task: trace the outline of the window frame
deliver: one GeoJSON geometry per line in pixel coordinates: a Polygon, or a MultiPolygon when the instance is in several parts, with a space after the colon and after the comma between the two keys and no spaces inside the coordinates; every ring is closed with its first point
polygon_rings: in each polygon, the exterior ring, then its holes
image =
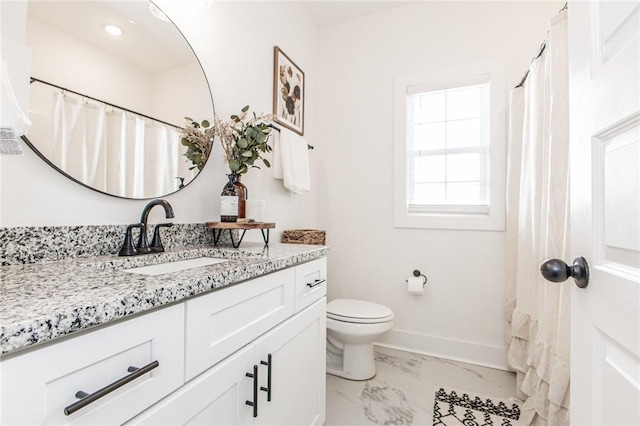
{"type": "Polygon", "coordinates": [[[504,62],[495,60],[490,62],[450,69],[442,69],[423,74],[400,76],[395,81],[394,179],[394,227],[399,228],[449,229],[504,231],[505,227],[505,216],[506,124],[506,97],[504,69],[504,62]],[[408,122],[408,96],[417,93],[474,85],[489,80],[489,134],[487,151],[489,156],[488,178],[488,209],[481,206],[457,205],[437,205],[421,206],[416,209],[410,209],[407,198],[408,191],[408,148],[407,144],[408,122]]]}

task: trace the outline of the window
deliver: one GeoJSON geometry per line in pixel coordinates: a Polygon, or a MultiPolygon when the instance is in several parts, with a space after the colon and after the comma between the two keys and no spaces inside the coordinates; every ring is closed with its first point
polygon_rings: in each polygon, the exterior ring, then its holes
{"type": "Polygon", "coordinates": [[[396,87],[395,227],[504,230],[504,92],[501,74],[497,69],[475,67],[483,71],[462,75],[465,71],[445,73],[441,76],[428,76],[398,79],[396,87]]]}
{"type": "Polygon", "coordinates": [[[484,83],[441,90],[423,91],[407,94],[407,173],[408,211],[417,213],[433,211],[466,212],[488,212],[488,169],[489,85],[488,81],[484,83]]]}

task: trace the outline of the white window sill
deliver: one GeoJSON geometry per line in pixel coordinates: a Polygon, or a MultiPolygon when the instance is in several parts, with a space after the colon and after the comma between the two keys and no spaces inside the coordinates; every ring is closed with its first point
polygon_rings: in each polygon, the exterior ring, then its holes
{"type": "Polygon", "coordinates": [[[406,212],[396,212],[394,219],[394,228],[432,229],[467,230],[500,231],[505,231],[504,215],[461,213],[421,213],[410,214],[406,212]]]}

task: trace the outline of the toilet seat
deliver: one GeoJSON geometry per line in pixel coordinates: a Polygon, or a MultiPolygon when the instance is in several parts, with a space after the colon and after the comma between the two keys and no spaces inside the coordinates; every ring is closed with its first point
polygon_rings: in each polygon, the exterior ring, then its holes
{"type": "Polygon", "coordinates": [[[364,324],[381,323],[391,321],[394,317],[393,311],[387,307],[379,304],[365,301],[349,299],[335,299],[327,304],[327,318],[343,322],[364,324]]]}

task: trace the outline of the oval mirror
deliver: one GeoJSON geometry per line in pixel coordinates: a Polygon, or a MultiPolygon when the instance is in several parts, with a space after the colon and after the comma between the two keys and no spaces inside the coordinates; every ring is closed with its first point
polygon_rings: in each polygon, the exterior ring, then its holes
{"type": "Polygon", "coordinates": [[[26,43],[32,52],[29,117],[33,123],[24,140],[45,161],[69,178],[96,191],[124,198],[141,199],[162,197],[183,188],[195,178],[204,164],[195,165],[185,156],[187,149],[181,142],[186,116],[198,121],[213,118],[213,104],[208,83],[198,59],[181,33],[153,3],[144,1],[38,1],[28,2],[26,43]]]}

